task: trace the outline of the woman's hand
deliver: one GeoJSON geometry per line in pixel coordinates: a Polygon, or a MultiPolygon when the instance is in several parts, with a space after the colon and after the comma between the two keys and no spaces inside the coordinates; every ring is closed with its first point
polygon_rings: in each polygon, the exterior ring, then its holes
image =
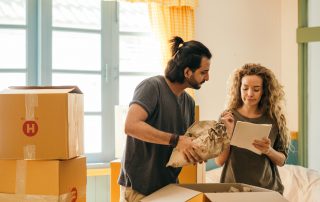
{"type": "Polygon", "coordinates": [[[225,124],[227,132],[229,138],[231,139],[234,127],[234,118],[232,112],[228,111],[224,111],[226,112],[223,112],[221,116],[220,121],[225,124]]]}
{"type": "Polygon", "coordinates": [[[271,140],[269,138],[265,137],[260,140],[254,140],[254,142],[252,143],[254,147],[261,151],[263,154],[268,155],[270,152],[272,148],[271,145],[271,140]]]}

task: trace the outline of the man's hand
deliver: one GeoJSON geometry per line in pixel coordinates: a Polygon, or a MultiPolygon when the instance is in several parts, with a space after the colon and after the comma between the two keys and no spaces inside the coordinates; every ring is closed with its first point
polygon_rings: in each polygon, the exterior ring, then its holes
{"type": "Polygon", "coordinates": [[[197,145],[192,142],[192,138],[191,137],[181,136],[180,135],[179,140],[176,149],[184,154],[185,159],[189,162],[192,163],[202,162],[204,160],[200,159],[202,158],[194,151],[198,149],[197,145]]]}
{"type": "Polygon", "coordinates": [[[223,112],[220,119],[222,123],[224,123],[226,127],[227,133],[229,138],[231,139],[234,128],[234,119],[233,115],[230,111],[226,111],[224,112],[223,112]]]}

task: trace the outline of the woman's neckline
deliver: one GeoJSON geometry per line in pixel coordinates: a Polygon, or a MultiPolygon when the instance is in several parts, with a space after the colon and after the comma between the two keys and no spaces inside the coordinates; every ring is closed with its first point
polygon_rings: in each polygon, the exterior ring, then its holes
{"type": "Polygon", "coordinates": [[[264,114],[263,113],[258,116],[254,117],[249,117],[245,115],[244,115],[237,110],[239,109],[236,109],[232,110],[235,112],[240,116],[246,119],[251,120],[258,120],[262,118],[264,114]]]}

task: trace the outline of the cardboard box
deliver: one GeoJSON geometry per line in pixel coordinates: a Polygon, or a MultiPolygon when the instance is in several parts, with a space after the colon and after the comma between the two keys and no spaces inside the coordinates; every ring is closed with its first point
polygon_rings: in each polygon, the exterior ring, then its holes
{"type": "Polygon", "coordinates": [[[0,160],[0,202],[22,201],[43,202],[51,201],[54,202],[82,202],[86,201],[86,157],[79,157],[74,159],[66,160],[0,160]]]}
{"type": "Polygon", "coordinates": [[[35,159],[39,160],[60,159],[69,159],[83,154],[83,101],[83,95],[77,87],[71,86],[67,87],[22,87],[14,89],[10,89],[0,92],[0,159],[35,159]]]}
{"type": "Polygon", "coordinates": [[[213,183],[211,184],[171,184],[165,187],[142,199],[142,202],[150,202],[148,201],[157,202],[212,202],[237,202],[241,201],[250,202],[271,202],[286,202],[288,201],[277,192],[262,188],[244,184],[236,183],[213,183]],[[250,188],[251,192],[228,192],[231,187],[236,188],[239,190],[243,190],[243,187],[250,188]]]}

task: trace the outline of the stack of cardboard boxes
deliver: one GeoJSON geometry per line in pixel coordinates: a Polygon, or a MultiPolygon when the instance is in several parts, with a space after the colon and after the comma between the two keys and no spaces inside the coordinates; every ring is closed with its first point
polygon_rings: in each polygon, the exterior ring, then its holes
{"type": "Polygon", "coordinates": [[[69,202],[81,202],[86,201],[86,158],[82,156],[83,152],[83,95],[77,87],[25,87],[8,89],[0,93],[0,202],[20,201],[45,202],[50,201],[69,202]]]}

